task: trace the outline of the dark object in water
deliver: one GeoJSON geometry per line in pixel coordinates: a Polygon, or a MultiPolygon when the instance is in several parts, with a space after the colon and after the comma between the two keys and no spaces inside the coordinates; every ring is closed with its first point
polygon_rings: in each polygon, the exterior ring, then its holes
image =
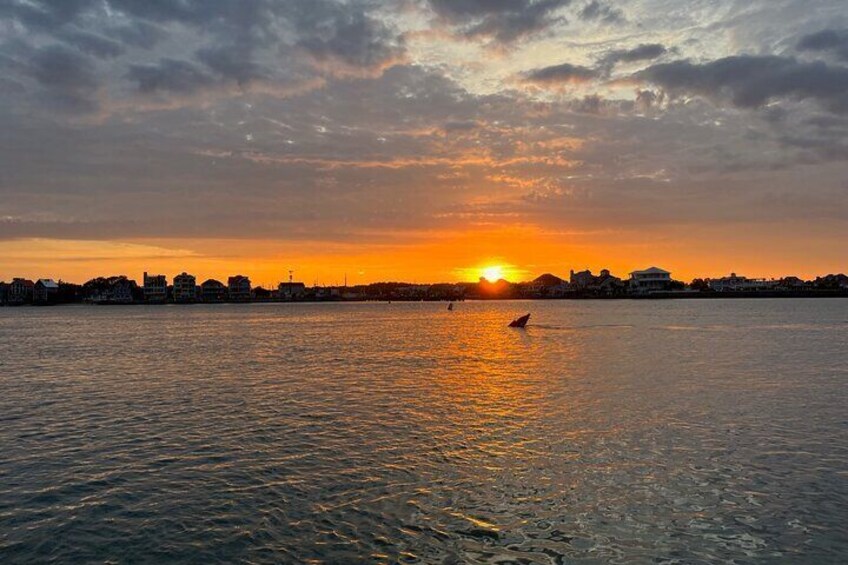
{"type": "Polygon", "coordinates": [[[450,302],[447,308],[448,311],[453,311],[454,307],[453,302],[450,302]]]}
{"type": "Polygon", "coordinates": [[[509,327],[516,328],[524,328],[526,325],[530,317],[529,313],[516,319],[512,321],[509,325],[509,327]]]}

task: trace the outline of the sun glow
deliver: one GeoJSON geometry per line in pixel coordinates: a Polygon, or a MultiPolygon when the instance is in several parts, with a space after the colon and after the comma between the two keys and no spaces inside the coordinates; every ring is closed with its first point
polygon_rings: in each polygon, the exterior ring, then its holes
{"type": "Polygon", "coordinates": [[[500,266],[489,266],[481,269],[481,276],[490,282],[496,282],[504,277],[504,269],[500,266]]]}

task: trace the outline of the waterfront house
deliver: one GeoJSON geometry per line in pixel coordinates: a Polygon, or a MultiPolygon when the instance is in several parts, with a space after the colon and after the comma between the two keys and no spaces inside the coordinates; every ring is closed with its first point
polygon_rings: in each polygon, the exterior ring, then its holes
{"type": "Polygon", "coordinates": [[[591,270],[587,270],[576,272],[573,270],[570,271],[570,277],[569,281],[573,288],[577,290],[583,290],[594,284],[596,279],[595,275],[592,274],[591,270]]]}
{"type": "Polygon", "coordinates": [[[196,301],[197,295],[197,291],[196,278],[192,275],[191,275],[184,272],[174,277],[173,290],[173,296],[174,302],[181,303],[191,303],[196,301]]]}
{"type": "Polygon", "coordinates": [[[817,277],[813,283],[816,288],[832,290],[843,290],[848,289],[848,276],[841,273],[839,274],[829,274],[823,277],[817,277]]]}
{"type": "Polygon", "coordinates": [[[85,301],[100,304],[132,304],[136,299],[138,292],[138,286],[134,280],[130,280],[125,276],[114,276],[105,278],[101,277],[86,282],[82,287],[81,292],[85,301]]]}
{"type": "Polygon", "coordinates": [[[201,284],[201,298],[203,302],[212,303],[225,302],[228,297],[228,287],[218,280],[208,279],[201,284]]]}
{"type": "Polygon", "coordinates": [[[768,290],[772,290],[778,285],[773,281],[769,281],[765,279],[752,279],[732,273],[728,276],[709,280],[708,284],[713,291],[720,292],[747,292],[768,290]]]}
{"type": "Polygon", "coordinates": [[[160,304],[167,302],[168,292],[168,285],[166,275],[149,275],[144,271],[143,288],[144,298],[146,302],[160,304]]]}
{"type": "Polygon", "coordinates": [[[248,277],[241,275],[228,277],[228,288],[229,300],[233,302],[246,302],[251,300],[251,283],[248,277]]]}
{"type": "Polygon", "coordinates": [[[546,273],[536,278],[532,281],[523,285],[522,291],[522,295],[529,298],[537,298],[559,296],[564,288],[565,282],[564,280],[550,273],[546,273]]]}
{"type": "Polygon", "coordinates": [[[8,291],[8,284],[4,282],[0,281],[0,306],[6,304],[6,300],[8,291]]]}
{"type": "Polygon", "coordinates": [[[810,287],[810,284],[796,276],[786,276],[778,281],[777,286],[780,290],[797,291],[804,290],[810,287]]]}
{"type": "Polygon", "coordinates": [[[57,300],[59,289],[59,285],[51,279],[40,279],[33,285],[33,302],[37,304],[48,304],[57,300]]]}
{"type": "Polygon", "coordinates": [[[644,270],[634,271],[630,273],[630,290],[636,294],[667,290],[671,287],[671,273],[660,268],[653,266],[644,270]]]}
{"type": "Polygon", "coordinates": [[[10,305],[19,305],[31,303],[33,298],[34,285],[33,281],[22,278],[14,278],[8,287],[7,296],[7,303],[10,305]]]}
{"type": "Polygon", "coordinates": [[[134,302],[133,292],[137,286],[136,282],[128,279],[123,275],[118,277],[112,277],[109,282],[109,286],[105,296],[106,302],[116,304],[130,304],[134,302]]]}
{"type": "Polygon", "coordinates": [[[280,299],[287,300],[300,300],[306,298],[306,287],[304,283],[296,282],[283,282],[278,285],[278,295],[280,299]]]}
{"type": "Polygon", "coordinates": [[[593,275],[590,270],[587,270],[576,273],[572,270],[570,274],[570,286],[572,290],[585,294],[610,296],[620,294],[624,291],[624,284],[621,279],[611,274],[608,269],[602,269],[599,275],[593,275]]]}

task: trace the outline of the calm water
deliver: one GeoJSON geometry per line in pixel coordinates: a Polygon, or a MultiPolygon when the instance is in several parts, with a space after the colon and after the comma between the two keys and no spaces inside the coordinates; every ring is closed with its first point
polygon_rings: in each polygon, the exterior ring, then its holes
{"type": "Polygon", "coordinates": [[[848,559],[848,300],[784,300],[459,303],[453,313],[443,304],[343,304],[21,308],[0,311],[0,562],[165,562],[475,563],[746,562],[837,563],[848,559]],[[527,310],[534,314],[527,331],[507,329],[506,322],[527,310]]]}

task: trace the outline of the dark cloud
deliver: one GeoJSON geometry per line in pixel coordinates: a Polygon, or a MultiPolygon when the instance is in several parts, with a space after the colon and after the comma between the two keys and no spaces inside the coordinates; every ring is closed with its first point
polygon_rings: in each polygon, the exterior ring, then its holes
{"type": "Polygon", "coordinates": [[[99,35],[82,31],[70,31],[61,34],[59,37],[69,44],[83,52],[99,58],[114,58],[124,53],[125,49],[121,43],[99,35]]]}
{"type": "Polygon", "coordinates": [[[191,94],[200,89],[213,85],[215,81],[211,76],[190,62],[164,58],[154,65],[131,65],[127,75],[129,79],[137,83],[138,90],[143,93],[169,92],[179,94],[191,94]]]}
{"type": "Polygon", "coordinates": [[[579,66],[566,63],[537,69],[528,72],[524,74],[524,80],[528,82],[551,85],[562,84],[570,84],[586,82],[597,78],[601,75],[597,70],[583,66],[579,66]]]}
{"type": "Polygon", "coordinates": [[[64,46],[56,44],[36,51],[29,63],[31,76],[45,88],[46,96],[62,110],[69,111],[92,111],[96,106],[95,96],[98,88],[98,83],[95,66],[89,58],[64,46]]]}
{"type": "MultiPolygon", "coordinates": [[[[373,73],[401,60],[404,53],[403,39],[383,21],[370,14],[381,5],[369,0],[342,2],[334,0],[126,0],[33,0],[29,2],[0,2],[0,16],[18,23],[29,31],[49,36],[85,54],[102,59],[116,59],[117,75],[129,78],[144,93],[163,92],[186,93],[233,83],[244,86],[257,81],[275,81],[288,85],[286,74],[299,64],[296,55],[306,53],[322,73],[337,71],[373,73]],[[152,49],[168,38],[178,38],[182,33],[192,37],[191,49],[179,50],[172,47],[160,51],[158,62],[123,55],[138,49],[152,49]],[[127,22],[116,26],[115,21],[127,22]]],[[[57,68],[57,81],[62,80],[62,68],[57,68]]],[[[49,80],[41,73],[42,82],[49,80]]]]}
{"type": "Polygon", "coordinates": [[[321,62],[339,62],[347,66],[365,69],[379,68],[400,59],[404,51],[401,39],[396,37],[386,25],[368,16],[362,12],[352,11],[338,11],[325,21],[317,22],[309,34],[298,41],[297,46],[321,62]]]}
{"type": "Polygon", "coordinates": [[[656,59],[667,53],[667,48],[661,44],[641,44],[636,47],[631,49],[617,50],[611,52],[601,60],[601,65],[612,66],[618,63],[629,63],[656,59]]]}
{"type": "Polygon", "coordinates": [[[478,129],[481,125],[475,120],[462,120],[458,121],[449,121],[444,124],[444,131],[447,133],[459,133],[472,131],[478,129]]]}
{"type": "Polygon", "coordinates": [[[802,51],[830,52],[834,54],[840,59],[844,61],[848,61],[848,30],[834,30],[830,29],[803,36],[798,43],[797,48],[802,51]]]}
{"type": "Polygon", "coordinates": [[[613,8],[606,4],[603,4],[596,0],[593,0],[581,9],[579,13],[580,18],[585,21],[598,21],[606,23],[622,23],[625,19],[621,10],[613,8]]]}
{"type": "Polygon", "coordinates": [[[776,99],[813,99],[832,112],[841,113],[848,112],[848,68],[832,66],[822,62],[802,62],[790,57],[741,55],[721,59],[703,64],[697,64],[685,60],[652,66],[634,75],[638,78],[661,87],[671,94],[687,94],[704,96],[716,100],[728,100],[736,106],[747,108],[756,108],[776,99]]]}
{"type": "Polygon", "coordinates": [[[558,22],[564,21],[564,17],[556,15],[558,11],[570,5],[572,0],[429,0],[430,6],[441,18],[458,28],[459,32],[469,38],[486,37],[500,43],[509,43],[526,36],[543,31],[558,22]]]}
{"type": "Polygon", "coordinates": [[[216,73],[224,80],[233,81],[242,86],[246,85],[253,81],[268,78],[270,71],[252,59],[252,50],[249,46],[231,45],[200,49],[197,53],[198,60],[203,63],[211,70],[216,73]]]}
{"type": "Polygon", "coordinates": [[[146,49],[151,49],[161,40],[165,38],[166,34],[164,30],[158,26],[142,20],[136,20],[126,25],[108,29],[103,32],[128,46],[146,49]]]}

